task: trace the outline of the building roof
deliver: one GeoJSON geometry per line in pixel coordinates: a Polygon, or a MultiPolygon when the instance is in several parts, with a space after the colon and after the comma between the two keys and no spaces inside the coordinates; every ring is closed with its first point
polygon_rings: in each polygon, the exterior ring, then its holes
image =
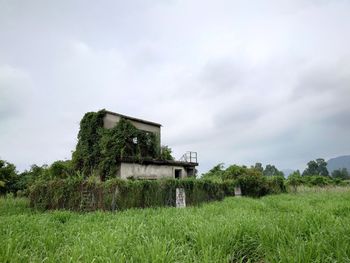
{"type": "Polygon", "coordinates": [[[161,127],[161,124],[145,120],[136,118],[113,112],[106,110],[105,112],[112,115],[118,116],[125,119],[131,120],[137,122],[143,123],[154,126],[161,127]]]}
{"type": "Polygon", "coordinates": [[[171,160],[167,160],[151,159],[136,160],[136,158],[130,157],[125,157],[117,160],[118,162],[131,163],[145,164],[145,165],[149,164],[158,165],[169,165],[187,167],[193,167],[198,166],[198,163],[192,162],[188,162],[171,160]]]}

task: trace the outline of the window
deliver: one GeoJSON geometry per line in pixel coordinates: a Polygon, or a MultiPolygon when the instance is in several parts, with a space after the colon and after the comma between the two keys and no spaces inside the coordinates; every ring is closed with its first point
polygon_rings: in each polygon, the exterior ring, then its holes
{"type": "Polygon", "coordinates": [[[180,179],[182,176],[182,170],[180,169],[175,169],[174,173],[175,171],[175,179],[180,179]]]}

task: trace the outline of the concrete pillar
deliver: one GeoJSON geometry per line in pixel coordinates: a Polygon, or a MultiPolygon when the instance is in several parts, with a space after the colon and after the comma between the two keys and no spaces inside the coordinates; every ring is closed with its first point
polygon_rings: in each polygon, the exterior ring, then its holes
{"type": "Polygon", "coordinates": [[[117,198],[119,194],[119,190],[118,186],[116,186],[113,196],[111,206],[112,211],[116,211],[117,210],[116,199],[117,198]]]}
{"type": "Polygon", "coordinates": [[[176,188],[176,207],[178,208],[182,208],[186,207],[186,200],[185,189],[183,188],[176,188]]]}
{"type": "Polygon", "coordinates": [[[240,197],[242,196],[241,190],[240,186],[235,186],[234,188],[234,192],[235,196],[240,197]]]}

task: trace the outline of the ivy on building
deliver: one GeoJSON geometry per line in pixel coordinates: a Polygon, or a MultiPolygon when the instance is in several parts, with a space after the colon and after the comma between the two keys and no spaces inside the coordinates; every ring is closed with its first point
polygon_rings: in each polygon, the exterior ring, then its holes
{"type": "Polygon", "coordinates": [[[140,162],[151,159],[163,159],[172,160],[171,152],[170,148],[165,147],[166,151],[162,152],[159,146],[159,135],[157,134],[137,129],[131,122],[123,118],[118,122],[116,126],[110,129],[103,128],[103,119],[106,113],[105,109],[97,112],[87,112],[80,123],[80,130],[78,136],[78,142],[72,158],[75,169],[81,171],[83,175],[88,176],[96,172],[103,180],[110,177],[115,177],[118,162],[124,159],[132,160],[136,162],[140,162]]]}
{"type": "Polygon", "coordinates": [[[103,123],[103,119],[106,113],[105,110],[101,110],[97,112],[90,112],[86,113],[80,123],[80,129],[78,135],[78,141],[76,149],[73,153],[72,158],[74,168],[80,171],[85,175],[90,174],[95,170],[99,163],[101,159],[101,153],[99,143],[101,139],[102,135],[103,123]]]}

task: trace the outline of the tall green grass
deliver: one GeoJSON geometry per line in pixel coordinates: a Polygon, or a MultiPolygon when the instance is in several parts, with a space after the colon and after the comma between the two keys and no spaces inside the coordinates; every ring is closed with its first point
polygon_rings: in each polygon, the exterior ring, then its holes
{"type": "Polygon", "coordinates": [[[83,214],[65,211],[52,211],[44,213],[29,209],[27,199],[0,199],[0,262],[350,262],[350,190],[342,191],[329,189],[321,191],[268,196],[260,199],[230,197],[222,201],[184,209],[169,208],[133,209],[115,213],[109,212],[96,212],[83,214]]]}

